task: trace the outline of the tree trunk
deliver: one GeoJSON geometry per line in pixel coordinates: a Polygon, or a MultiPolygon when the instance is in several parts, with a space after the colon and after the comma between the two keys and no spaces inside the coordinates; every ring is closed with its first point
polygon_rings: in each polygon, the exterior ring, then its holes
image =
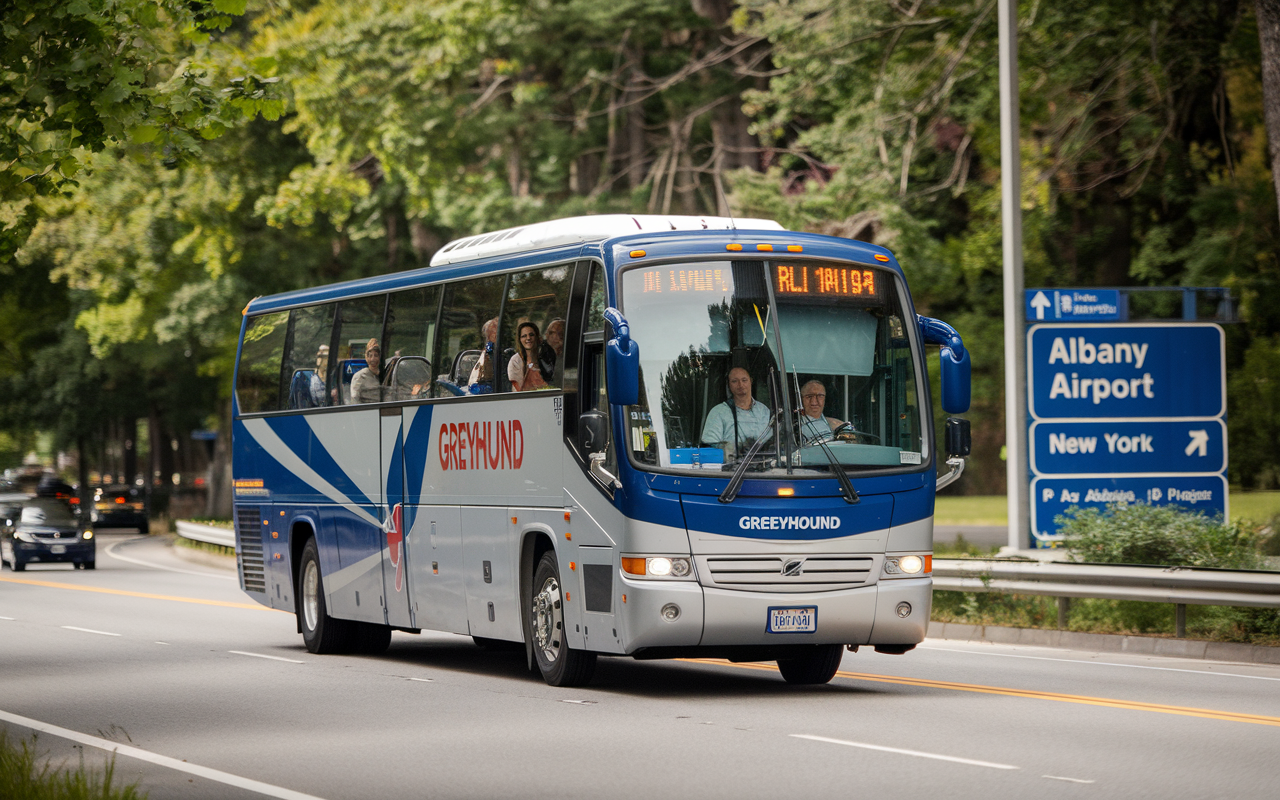
{"type": "Polygon", "coordinates": [[[80,507],[83,520],[87,519],[92,507],[93,493],[89,485],[88,453],[86,445],[85,436],[82,434],[77,437],[76,443],[77,447],[77,467],[78,495],[80,499],[80,507]]]}
{"type": "Polygon", "coordinates": [[[214,518],[232,518],[232,500],[231,485],[232,479],[230,402],[222,401],[219,405],[220,429],[214,446],[213,457],[209,467],[207,507],[206,517],[214,518]]]}
{"type": "Polygon", "coordinates": [[[1278,205],[1280,205],[1280,0],[1255,0],[1255,4],[1261,51],[1261,68],[1266,127],[1268,132],[1272,176],[1277,196],[1278,205]]]}

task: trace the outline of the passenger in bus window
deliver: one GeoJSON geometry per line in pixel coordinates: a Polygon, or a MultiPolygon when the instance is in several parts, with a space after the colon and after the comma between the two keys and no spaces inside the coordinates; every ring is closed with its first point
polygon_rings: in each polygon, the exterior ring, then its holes
{"type": "Polygon", "coordinates": [[[826,396],[825,386],[819,380],[810,380],[801,387],[801,400],[803,409],[800,419],[800,432],[804,443],[831,440],[833,432],[841,425],[841,421],[824,415],[826,396]]]}
{"type": "Polygon", "coordinates": [[[529,391],[548,387],[548,382],[544,376],[540,362],[540,352],[543,344],[537,324],[525,320],[517,326],[517,350],[508,363],[508,375],[513,391],[529,391]]]}
{"type": "Polygon", "coordinates": [[[540,366],[545,380],[550,384],[558,384],[555,379],[558,367],[562,366],[564,343],[565,320],[556,317],[547,325],[545,337],[540,350],[540,366]]]}
{"type": "Polygon", "coordinates": [[[494,351],[495,347],[498,327],[498,318],[493,318],[484,323],[482,330],[484,345],[480,356],[471,372],[468,383],[468,389],[471,394],[479,394],[492,392],[494,351]]]}
{"type": "Polygon", "coordinates": [[[770,408],[752,398],[752,381],[747,369],[736,367],[730,370],[728,382],[730,399],[713,407],[708,413],[702,430],[701,441],[704,446],[718,447],[725,451],[726,458],[742,454],[759,438],[770,434],[769,425],[771,414],[770,408]]]}
{"type": "Polygon", "coordinates": [[[316,359],[316,369],[310,377],[309,390],[311,400],[314,406],[318,407],[330,405],[325,395],[325,378],[327,374],[330,345],[322,344],[318,348],[316,359]]]}
{"type": "Polygon", "coordinates": [[[382,391],[380,371],[381,361],[381,350],[377,338],[371,338],[368,343],[365,350],[365,359],[368,365],[353,376],[351,384],[352,403],[357,404],[382,402],[382,391]]]}

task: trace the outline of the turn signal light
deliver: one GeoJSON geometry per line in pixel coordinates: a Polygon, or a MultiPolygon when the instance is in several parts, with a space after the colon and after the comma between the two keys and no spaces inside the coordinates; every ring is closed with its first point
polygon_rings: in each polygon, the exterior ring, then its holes
{"type": "Polygon", "coordinates": [[[726,245],[726,250],[737,252],[742,251],[743,247],[741,244],[730,244],[726,245]]]}
{"type": "Polygon", "coordinates": [[[621,559],[623,571],[629,574],[642,576],[646,574],[645,563],[645,558],[624,557],[621,559]]]}
{"type": "Polygon", "coordinates": [[[789,497],[794,496],[795,492],[794,488],[786,487],[782,488],[779,488],[777,494],[782,497],[789,497]]]}
{"type": "Polygon", "coordinates": [[[875,254],[874,256],[875,260],[888,263],[890,261],[889,257],[881,254],[875,254]]]}
{"type": "Polygon", "coordinates": [[[629,254],[631,258],[640,258],[646,256],[646,250],[631,250],[629,254]]]}

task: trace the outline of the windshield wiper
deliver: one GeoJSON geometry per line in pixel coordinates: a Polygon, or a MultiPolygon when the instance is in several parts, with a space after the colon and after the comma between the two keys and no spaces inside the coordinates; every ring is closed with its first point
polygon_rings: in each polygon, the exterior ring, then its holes
{"type": "Polygon", "coordinates": [[[840,483],[842,496],[848,504],[856,504],[860,502],[860,497],[853,486],[843,467],[830,449],[825,440],[817,439],[816,441],[830,462],[831,468],[840,483]]]}
{"type": "MultiPolygon", "coordinates": [[[[719,497],[720,502],[730,503],[735,500],[745,478],[745,474],[753,459],[768,438],[762,435],[752,445],[737,466],[726,489],[719,497]]],[[[773,413],[768,424],[767,429],[773,428],[782,409],[776,408],[773,413]]]]}

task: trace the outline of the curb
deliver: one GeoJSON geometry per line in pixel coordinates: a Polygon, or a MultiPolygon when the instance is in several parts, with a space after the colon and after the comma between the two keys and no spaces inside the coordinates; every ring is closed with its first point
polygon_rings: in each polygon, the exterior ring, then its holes
{"type": "Polygon", "coordinates": [[[1234,662],[1280,665],[1280,647],[1160,637],[1076,632],[1070,631],[972,625],[929,621],[927,638],[1007,644],[1066,648],[1093,651],[1234,662]]]}
{"type": "Polygon", "coordinates": [[[171,541],[168,546],[178,558],[188,562],[229,571],[235,571],[237,567],[235,555],[222,555],[207,551],[183,546],[171,541]]]}

